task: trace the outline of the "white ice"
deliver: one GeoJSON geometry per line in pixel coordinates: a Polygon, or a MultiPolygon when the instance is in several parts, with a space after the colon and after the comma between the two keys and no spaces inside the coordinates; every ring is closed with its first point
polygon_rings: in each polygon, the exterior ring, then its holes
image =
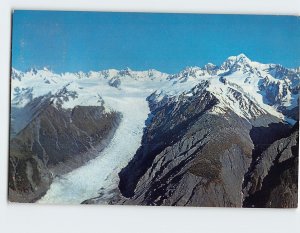
{"type": "Polygon", "coordinates": [[[118,187],[118,174],[123,167],[128,163],[140,145],[145,121],[149,112],[148,105],[144,97],[129,97],[117,98],[107,97],[105,99],[106,103],[112,106],[123,114],[123,118],[109,146],[102,151],[98,157],[90,161],[85,165],[61,177],[54,180],[45,196],[40,199],[37,203],[58,204],[78,204],[85,200],[98,196],[100,190],[103,190],[104,196],[108,197],[113,190],[118,187]]]}

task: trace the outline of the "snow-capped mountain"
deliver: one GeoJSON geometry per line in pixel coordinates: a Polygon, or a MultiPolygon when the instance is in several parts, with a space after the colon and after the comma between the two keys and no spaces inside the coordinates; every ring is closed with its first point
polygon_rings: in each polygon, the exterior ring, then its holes
{"type": "MultiPolygon", "coordinates": [[[[98,195],[101,189],[100,203],[110,201],[115,191],[119,189],[125,197],[134,197],[132,203],[163,204],[169,202],[173,204],[182,197],[182,190],[187,190],[186,195],[198,187],[208,199],[215,193],[213,205],[241,206],[243,197],[241,192],[244,177],[256,155],[252,155],[253,147],[270,144],[282,136],[290,126],[284,123],[294,124],[299,118],[299,69],[289,69],[273,64],[263,64],[252,61],[242,54],[229,57],[219,66],[209,63],[203,67],[189,67],[176,74],[166,74],[156,70],[134,71],[128,68],[123,70],[108,69],[110,70],[56,74],[48,69],[31,69],[25,72],[12,69],[11,76],[11,134],[10,167],[10,199],[17,201],[31,201],[39,199],[49,189],[41,202],[78,203],[98,195]],[[84,165],[84,167],[68,174],[61,179],[52,179],[57,175],[63,174],[84,165]],[[207,189],[202,189],[203,177],[212,183],[207,189]],[[167,196],[175,190],[169,180],[175,178],[176,191],[173,197],[167,196]],[[92,163],[84,164],[92,158],[96,158],[92,163]],[[224,205],[223,196],[229,197],[224,205]],[[261,138],[261,132],[265,132],[265,137],[261,138]],[[257,129],[259,137],[254,133],[257,129]]],[[[177,203],[184,204],[183,200],[189,200],[191,204],[203,205],[190,197],[186,197],[177,203]]]]}
{"type": "MultiPolygon", "coordinates": [[[[265,77],[279,82],[283,79],[289,79],[299,75],[292,71],[293,76],[277,77],[270,71],[274,66],[253,62],[243,54],[236,57],[230,57],[218,68],[212,64],[203,68],[194,67],[186,69],[178,74],[169,76],[170,83],[159,89],[147,98],[151,113],[148,118],[140,147],[127,166],[123,168],[119,174],[120,180],[118,188],[124,197],[118,203],[136,205],[197,206],[229,206],[234,207],[249,206],[248,202],[256,206],[270,205],[269,196],[265,194],[265,200],[253,201],[253,189],[276,189],[281,185],[277,184],[270,188],[270,183],[276,183],[282,171],[277,170],[278,163],[277,159],[284,153],[290,164],[297,163],[297,131],[291,136],[290,125],[282,123],[281,119],[293,124],[296,120],[289,119],[284,111],[280,112],[283,107],[283,101],[275,103],[266,101],[267,93],[261,86],[263,82],[269,89],[269,84],[264,81],[265,77]],[[250,185],[254,185],[247,190],[242,188],[250,185]]],[[[294,99],[299,98],[296,93],[279,91],[274,91],[274,96],[279,100],[285,100],[286,107],[292,109],[297,109],[294,99]]],[[[292,195],[283,197],[284,206],[294,206],[297,199],[295,190],[291,190],[292,195]]],[[[87,203],[101,203],[102,197],[100,196],[87,201],[87,203]]],[[[300,83],[287,83],[290,91],[300,83]]],[[[276,198],[287,193],[285,189],[276,193],[276,198]]],[[[287,170],[297,173],[292,165],[287,170]]],[[[288,183],[296,184],[293,180],[288,179],[288,183]]],[[[298,114],[294,114],[294,119],[298,119],[298,114]]]]}
{"type": "Polygon", "coordinates": [[[167,74],[155,70],[141,71],[133,71],[128,68],[124,70],[116,70],[112,69],[97,72],[93,71],[87,73],[81,72],[56,74],[46,68],[40,70],[34,69],[24,72],[12,69],[12,92],[11,99],[12,107],[17,108],[22,108],[38,97],[49,95],[57,96],[60,90],[64,89],[66,96],[62,97],[60,103],[61,107],[66,108],[71,108],[77,105],[87,106],[92,105],[98,106],[100,103],[99,98],[105,98],[111,96],[142,96],[145,98],[152,94],[152,101],[158,102],[167,98],[193,95],[193,90],[199,83],[206,82],[206,89],[216,96],[219,102],[213,113],[218,114],[224,114],[227,109],[231,109],[240,116],[249,120],[263,114],[268,113],[282,119],[290,120],[288,116],[284,116],[285,111],[291,110],[298,106],[299,82],[300,72],[296,69],[287,69],[280,65],[270,64],[263,64],[252,61],[243,54],[236,56],[232,56],[225,60],[219,67],[213,64],[209,63],[203,67],[188,67],[182,71],[176,74],[167,74]],[[66,98],[68,91],[73,98],[66,98]]]}

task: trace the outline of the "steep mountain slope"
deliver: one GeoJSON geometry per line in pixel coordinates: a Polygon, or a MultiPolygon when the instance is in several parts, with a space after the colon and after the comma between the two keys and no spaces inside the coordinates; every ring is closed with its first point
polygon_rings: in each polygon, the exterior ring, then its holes
{"type": "Polygon", "coordinates": [[[228,151],[238,151],[235,160],[236,166],[241,170],[232,181],[232,185],[242,184],[241,180],[244,170],[250,162],[251,141],[246,132],[237,128],[246,129],[250,126],[246,121],[241,119],[233,113],[229,112],[229,121],[224,120],[219,116],[211,113],[214,106],[218,105],[218,100],[208,92],[204,90],[191,97],[182,97],[176,101],[169,100],[165,105],[155,109],[151,123],[147,128],[142,141],[142,146],[137,152],[134,158],[120,174],[120,189],[123,195],[131,199],[125,201],[126,204],[161,205],[184,205],[217,206],[225,202],[229,205],[236,205],[242,198],[230,195],[224,198],[222,192],[225,188],[232,189],[223,177],[224,167],[220,158],[229,159],[228,155],[222,155],[228,151]],[[229,142],[220,146],[220,140],[226,140],[229,142]]]}
{"type": "MultiPolygon", "coordinates": [[[[217,110],[222,103],[217,97],[207,90],[207,81],[195,87],[192,97],[184,95],[177,98],[172,97],[158,102],[152,102],[153,96],[149,97],[152,116],[143,136],[142,145],[128,165],[120,172],[120,189],[122,194],[129,199],[121,199],[119,203],[130,204],[153,205],[179,205],[202,206],[222,206],[241,207],[243,203],[242,187],[244,176],[251,164],[254,145],[250,135],[252,125],[268,125],[275,121],[278,125],[281,120],[263,111],[257,111],[255,116],[239,117],[230,107],[222,109],[222,114],[217,110]]],[[[272,133],[278,136],[289,127],[281,124],[272,133]]],[[[243,109],[244,101],[237,101],[239,109],[243,109]]]]}
{"type": "Polygon", "coordinates": [[[273,143],[259,155],[257,159],[251,167],[248,173],[246,174],[243,192],[245,195],[244,207],[262,207],[293,208],[297,207],[298,193],[298,189],[299,143],[299,124],[296,124],[286,137],[281,138],[273,143]]]}

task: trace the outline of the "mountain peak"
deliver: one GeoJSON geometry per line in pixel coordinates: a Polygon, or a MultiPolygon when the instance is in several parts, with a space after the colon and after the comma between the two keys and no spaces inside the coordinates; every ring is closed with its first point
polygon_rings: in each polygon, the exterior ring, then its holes
{"type": "Polygon", "coordinates": [[[226,59],[230,61],[241,62],[245,61],[247,62],[251,62],[251,60],[244,54],[242,53],[236,56],[231,56],[226,59]]]}
{"type": "Polygon", "coordinates": [[[246,59],[244,58],[250,59],[243,53],[240,54],[236,56],[239,60],[241,58],[246,59]]]}
{"type": "Polygon", "coordinates": [[[251,61],[245,54],[242,53],[236,56],[231,56],[227,58],[224,62],[221,67],[224,70],[237,70],[238,68],[248,64],[252,62],[251,61]]]}
{"type": "Polygon", "coordinates": [[[217,66],[215,64],[211,63],[207,63],[204,67],[204,69],[208,70],[212,70],[217,68],[217,66]]]}

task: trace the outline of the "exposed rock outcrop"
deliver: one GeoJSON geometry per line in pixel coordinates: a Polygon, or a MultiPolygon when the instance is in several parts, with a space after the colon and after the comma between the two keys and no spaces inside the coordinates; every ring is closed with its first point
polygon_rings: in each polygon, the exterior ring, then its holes
{"type": "Polygon", "coordinates": [[[299,126],[297,123],[293,128],[288,136],[276,141],[272,144],[258,156],[250,170],[246,176],[243,192],[245,195],[244,207],[262,207],[285,208],[297,208],[298,188],[298,171],[299,149],[299,126]]]}

